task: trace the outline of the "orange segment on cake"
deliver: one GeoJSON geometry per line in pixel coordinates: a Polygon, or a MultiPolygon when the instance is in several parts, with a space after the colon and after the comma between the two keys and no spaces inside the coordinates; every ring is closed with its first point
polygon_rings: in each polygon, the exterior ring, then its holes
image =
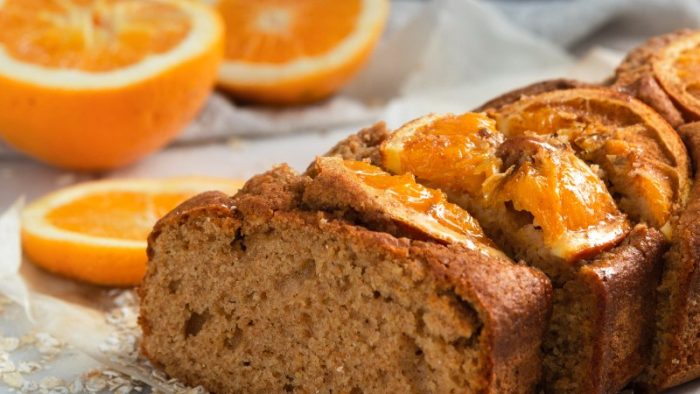
{"type": "Polygon", "coordinates": [[[576,89],[558,90],[524,97],[514,102],[489,110],[497,122],[497,128],[510,137],[530,133],[552,136],[571,145],[582,159],[600,169],[600,174],[607,182],[611,191],[619,196],[618,203],[634,220],[643,221],[666,232],[669,237],[671,216],[684,202],[688,192],[689,165],[684,146],[673,129],[663,118],[642,103],[608,89],[598,88],[574,88],[576,89]]]}
{"type": "Polygon", "coordinates": [[[471,201],[470,208],[477,204],[480,210],[489,210],[488,215],[503,216],[492,209],[508,204],[518,212],[526,212],[533,216],[532,225],[542,232],[543,241],[554,256],[570,261],[595,254],[619,242],[626,234],[629,228],[624,216],[620,213],[602,180],[562,142],[553,142],[557,145],[535,137],[506,138],[504,134],[496,130],[496,122],[484,114],[468,113],[460,115],[430,115],[405,124],[387,139],[381,146],[383,165],[391,171],[399,174],[409,172],[431,185],[447,190],[453,194],[462,193],[471,201]]]}
{"type": "Polygon", "coordinates": [[[503,162],[504,173],[490,178],[483,188],[486,204],[511,204],[516,211],[529,212],[534,218],[534,225],[542,229],[544,244],[551,247],[553,255],[568,261],[573,261],[592,256],[616,244],[627,235],[630,227],[625,216],[618,209],[605,184],[586,163],[577,157],[567,145],[531,136],[507,139],[499,148],[497,153],[503,162]]]}
{"type": "Polygon", "coordinates": [[[635,96],[649,105],[670,122],[675,128],[685,123],[700,120],[700,80],[697,75],[700,64],[700,31],[684,29],[661,36],[653,37],[643,44],[631,51],[617,69],[613,86],[620,90],[635,96]]]}
{"type": "Polygon", "coordinates": [[[396,174],[411,173],[421,179],[428,180],[437,185],[451,185],[467,193],[478,193],[481,186],[488,178],[500,171],[501,163],[495,152],[503,140],[503,135],[495,130],[495,122],[484,114],[466,113],[461,115],[449,115],[439,116],[434,114],[425,116],[408,123],[396,131],[384,142],[382,150],[383,164],[388,170],[396,174]]]}
{"type": "Polygon", "coordinates": [[[366,162],[343,160],[336,158],[321,157],[317,159],[311,169],[315,182],[306,189],[305,196],[306,201],[325,208],[346,206],[352,208],[370,222],[391,221],[411,232],[424,234],[424,236],[449,243],[458,243],[473,249],[482,249],[487,245],[492,245],[475,219],[467,212],[456,205],[449,203],[441,191],[429,188],[417,183],[412,174],[392,175],[366,162]]]}

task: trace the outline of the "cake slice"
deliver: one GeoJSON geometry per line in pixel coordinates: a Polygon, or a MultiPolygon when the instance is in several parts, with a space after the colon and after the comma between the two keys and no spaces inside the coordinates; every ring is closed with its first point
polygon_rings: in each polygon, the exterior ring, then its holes
{"type": "Polygon", "coordinates": [[[511,257],[524,260],[546,272],[554,284],[553,316],[544,343],[544,390],[555,393],[616,393],[630,383],[648,363],[654,330],[655,290],[659,280],[661,257],[668,244],[664,236],[651,226],[656,223],[668,233],[673,210],[680,206],[687,187],[687,159],[682,145],[671,128],[657,114],[648,131],[636,137],[623,131],[634,124],[618,123],[613,115],[619,114],[624,122],[647,122],[644,118],[630,116],[626,98],[611,92],[569,87],[558,101],[544,89],[529,97],[527,89],[495,101],[501,104],[489,114],[430,115],[409,123],[393,133],[388,133],[379,126],[365,130],[329,151],[330,156],[370,160],[394,173],[411,172],[421,183],[444,190],[451,201],[464,207],[477,218],[487,234],[511,257]],[[619,165],[633,165],[638,171],[625,174],[613,166],[607,173],[591,159],[612,157],[601,152],[615,148],[621,153],[638,151],[628,146],[643,147],[645,166],[634,165],[635,155],[628,155],[619,165]],[[527,115],[529,107],[548,113],[543,119],[557,121],[556,115],[563,115],[569,126],[562,122],[519,131],[513,118],[517,113],[534,125],[539,117],[527,115]],[[619,193],[609,193],[610,173],[617,174],[619,185],[629,185],[619,193]],[[647,210],[627,210],[633,203],[621,203],[623,198],[647,204],[647,210]],[[564,111],[566,102],[582,105],[575,111],[564,111]],[[547,100],[532,99],[526,107],[522,101],[542,94],[547,100]],[[613,98],[613,111],[604,103],[613,98]],[[574,148],[577,142],[591,150],[574,148]],[[586,105],[600,97],[599,105],[586,105]],[[645,182],[633,180],[641,174],[645,182]],[[661,132],[652,127],[660,122],[661,132]],[[600,119],[612,123],[596,124],[600,119]],[[647,202],[649,194],[657,197],[647,202]]]}
{"type": "Polygon", "coordinates": [[[700,123],[696,122],[681,126],[679,130],[683,136],[695,165],[695,181],[686,207],[679,216],[674,231],[671,250],[666,256],[666,264],[659,292],[659,302],[657,316],[657,335],[654,342],[652,363],[639,380],[642,388],[649,392],[657,392],[689,381],[700,377],[700,184],[698,180],[698,163],[700,163],[700,123]]]}
{"type": "Polygon", "coordinates": [[[446,203],[441,193],[423,187],[429,205],[402,205],[401,187],[420,188],[415,182],[379,172],[389,182],[370,185],[362,180],[363,166],[338,160],[317,160],[308,175],[298,175],[284,165],[252,179],[233,198],[212,191],[189,200],[159,221],[149,238],[149,267],[141,289],[142,352],[169,374],[191,385],[201,385],[216,393],[252,392],[433,393],[533,393],[541,374],[541,344],[550,308],[551,287],[545,276],[532,268],[516,263],[492,248],[468,213],[446,203]],[[452,210],[452,215],[429,215],[452,210]]]}

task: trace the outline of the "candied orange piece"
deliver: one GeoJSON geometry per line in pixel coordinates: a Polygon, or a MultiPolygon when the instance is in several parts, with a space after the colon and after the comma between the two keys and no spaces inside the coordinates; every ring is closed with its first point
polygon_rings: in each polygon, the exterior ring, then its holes
{"type": "Polygon", "coordinates": [[[603,181],[598,178],[588,165],[577,157],[567,146],[555,145],[538,138],[530,137],[513,137],[499,147],[498,154],[503,159],[506,172],[493,177],[484,187],[487,204],[510,202],[516,210],[529,212],[534,218],[534,225],[542,229],[545,244],[551,247],[553,254],[570,261],[583,257],[583,253],[592,254],[618,241],[628,232],[629,226],[624,216],[617,208],[603,181]]]}
{"type": "MultiPolygon", "coordinates": [[[[344,160],[343,165],[363,184],[373,189],[381,191],[384,198],[394,203],[387,204],[387,214],[394,219],[411,227],[416,227],[433,237],[447,241],[470,244],[472,239],[491,245],[489,241],[485,236],[479,224],[468,212],[456,205],[448,202],[444,194],[438,190],[428,188],[416,182],[413,174],[392,175],[373,165],[364,162],[344,160]]],[[[328,158],[322,160],[334,160],[328,158]]]]}
{"type": "Polygon", "coordinates": [[[551,92],[528,97],[492,112],[499,130],[509,137],[535,134],[552,136],[562,141],[569,142],[583,160],[600,167],[613,192],[620,197],[617,202],[634,220],[646,222],[657,228],[666,229],[673,210],[680,204],[687,192],[688,163],[682,143],[671,127],[656,114],[640,102],[603,89],[573,89],[551,92]]]}
{"type": "MultiPolygon", "coordinates": [[[[412,173],[419,179],[454,193],[467,193],[475,203],[485,206],[510,202],[516,210],[529,212],[534,218],[534,225],[542,230],[545,245],[551,248],[553,254],[570,261],[601,250],[615,243],[625,235],[629,226],[624,215],[618,210],[604,183],[588,165],[576,156],[566,143],[551,139],[551,145],[530,132],[529,138],[516,135],[509,139],[497,130],[495,121],[483,114],[469,113],[461,115],[428,116],[409,123],[390,136],[381,147],[383,163],[391,173],[412,173]]],[[[558,127],[567,121],[550,114],[547,118],[551,127],[558,127]]]]}
{"type": "Polygon", "coordinates": [[[446,115],[441,117],[430,115],[409,123],[394,133],[381,147],[384,164],[388,170],[394,173],[410,172],[420,179],[427,180],[437,185],[449,185],[468,193],[478,192],[483,182],[492,175],[498,172],[501,164],[495,153],[498,146],[503,140],[503,136],[495,130],[495,122],[486,115],[477,113],[466,113],[462,115],[446,115]]]}

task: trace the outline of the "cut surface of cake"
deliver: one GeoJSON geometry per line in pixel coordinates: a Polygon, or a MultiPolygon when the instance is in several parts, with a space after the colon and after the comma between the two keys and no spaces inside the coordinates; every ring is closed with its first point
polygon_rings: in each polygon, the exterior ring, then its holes
{"type": "Polygon", "coordinates": [[[333,159],[318,159],[306,175],[299,175],[283,165],[250,180],[233,198],[213,192],[194,197],[159,221],[149,239],[149,269],[141,289],[142,351],[170,375],[218,393],[248,392],[443,393],[532,393],[540,380],[542,340],[550,311],[551,285],[543,273],[513,261],[494,249],[468,213],[444,201],[442,194],[362,164],[333,159]],[[431,203],[403,204],[385,188],[418,188],[431,203]],[[372,185],[362,181],[368,172],[386,179],[372,185]]]}

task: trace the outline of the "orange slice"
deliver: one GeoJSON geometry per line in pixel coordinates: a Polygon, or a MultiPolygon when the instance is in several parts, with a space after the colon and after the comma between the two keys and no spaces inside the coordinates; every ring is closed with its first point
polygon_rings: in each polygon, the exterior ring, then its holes
{"type": "Polygon", "coordinates": [[[486,115],[477,113],[468,113],[460,115],[437,115],[433,114],[419,118],[403,126],[388,138],[381,147],[384,164],[391,173],[413,173],[420,179],[429,180],[437,185],[450,185],[464,192],[473,193],[478,191],[485,180],[500,170],[501,162],[496,155],[497,148],[503,141],[503,135],[496,131],[494,121],[486,115]]]}
{"type": "Polygon", "coordinates": [[[580,258],[591,256],[623,239],[630,228],[625,216],[619,211],[605,184],[583,160],[579,159],[567,145],[562,145],[537,137],[514,137],[507,140],[499,147],[498,155],[504,162],[505,173],[496,175],[489,179],[482,188],[489,204],[511,202],[515,210],[528,212],[533,216],[535,225],[542,229],[545,244],[551,248],[553,254],[567,261],[574,261],[580,258]]]}
{"type": "Polygon", "coordinates": [[[212,178],[175,178],[163,180],[114,180],[84,183],[56,191],[28,205],[22,214],[22,239],[24,251],[31,261],[49,271],[71,278],[102,285],[134,285],[139,283],[145,271],[147,259],[146,253],[147,237],[156,221],[189,197],[208,190],[219,190],[229,194],[234,194],[243,183],[231,180],[212,178]]]}
{"type": "MultiPolygon", "coordinates": [[[[387,203],[387,216],[410,227],[415,227],[424,233],[441,240],[463,244],[476,249],[473,240],[483,243],[490,244],[479,224],[468,212],[456,205],[448,202],[446,196],[439,190],[431,189],[417,183],[412,174],[392,175],[375,166],[364,162],[345,160],[343,164],[344,168],[368,188],[374,191],[373,195],[380,195],[387,203]]],[[[333,158],[320,159],[328,162],[341,159],[333,158]]]]}
{"type": "Polygon", "coordinates": [[[380,149],[384,166],[392,173],[399,174],[410,172],[420,180],[448,192],[448,195],[465,194],[476,204],[486,209],[495,204],[509,204],[517,211],[528,212],[532,217],[531,224],[542,231],[544,242],[554,255],[570,262],[611,246],[627,233],[629,226],[624,215],[619,212],[604,183],[585,162],[576,157],[568,146],[560,144],[556,146],[534,137],[507,137],[496,129],[496,121],[481,113],[466,113],[461,115],[429,115],[406,124],[385,140],[380,149]]]}
{"type": "Polygon", "coordinates": [[[185,0],[118,0],[96,1],[72,0],[2,0],[0,6],[0,135],[18,149],[47,163],[77,169],[98,170],[111,168],[132,162],[167,143],[190,121],[203,104],[214,83],[223,52],[223,25],[218,14],[205,5],[185,0]]]}
{"type": "Polygon", "coordinates": [[[516,102],[491,111],[492,116],[496,119],[497,128],[509,137],[524,135],[532,133],[549,136],[568,142],[576,151],[577,155],[591,165],[599,166],[612,192],[619,195],[618,204],[634,221],[643,221],[670,234],[670,221],[674,212],[683,205],[689,189],[689,165],[686,151],[682,141],[672,127],[659,115],[643,103],[608,89],[598,88],[579,88],[564,90],[557,90],[536,95],[524,95],[516,102]]]}
{"type": "Polygon", "coordinates": [[[695,120],[700,119],[700,32],[695,32],[683,34],[676,37],[653,57],[652,66],[654,73],[663,88],[681,108],[688,118],[695,120]]]}
{"type": "Polygon", "coordinates": [[[326,97],[341,87],[365,62],[378,40],[388,15],[388,0],[350,0],[336,1],[314,0],[271,0],[259,1],[237,0],[219,0],[214,2],[224,19],[226,27],[225,61],[220,71],[219,84],[241,99],[265,103],[282,104],[295,104],[313,101],[326,97]]]}

